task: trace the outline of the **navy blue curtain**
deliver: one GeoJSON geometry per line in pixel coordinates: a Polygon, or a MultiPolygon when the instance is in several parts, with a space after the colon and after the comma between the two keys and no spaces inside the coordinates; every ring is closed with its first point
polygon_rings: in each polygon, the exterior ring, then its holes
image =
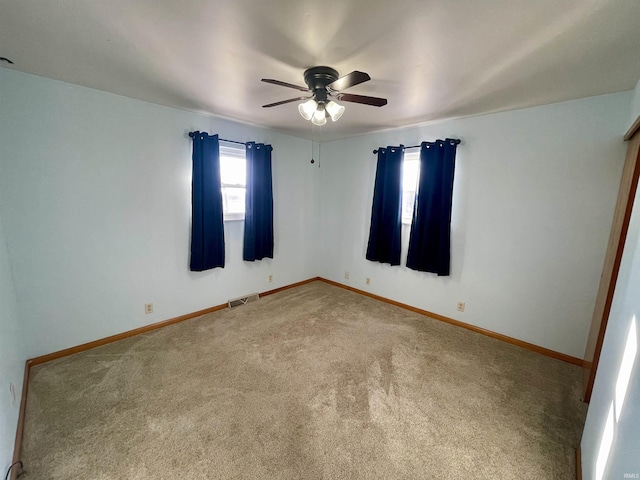
{"type": "Polygon", "coordinates": [[[189,134],[193,141],[192,168],[192,223],[190,269],[194,271],[202,271],[218,267],[225,267],[225,251],[222,196],[221,191],[219,151],[218,135],[210,136],[204,132],[195,131],[189,134]]]}
{"type": "Polygon", "coordinates": [[[410,235],[407,261],[406,266],[415,270],[435,273],[440,276],[448,276],[450,272],[450,229],[456,147],[460,140],[447,139],[429,143],[425,142],[421,143],[420,162],[420,171],[410,235]]]}
{"type": "Polygon", "coordinates": [[[366,257],[369,260],[392,265],[400,265],[401,241],[402,176],[402,165],[404,154],[404,147],[396,147],[378,148],[378,154],[370,231],[366,257]]]}
{"type": "Polygon", "coordinates": [[[244,226],[244,235],[243,258],[246,261],[260,260],[266,257],[273,258],[274,243],[273,224],[272,164],[271,159],[272,146],[259,143],[249,142],[246,146],[246,202],[244,226]]]}

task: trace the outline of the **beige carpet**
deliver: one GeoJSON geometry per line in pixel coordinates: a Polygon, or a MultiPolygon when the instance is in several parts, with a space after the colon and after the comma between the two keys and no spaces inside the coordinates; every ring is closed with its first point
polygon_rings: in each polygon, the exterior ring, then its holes
{"type": "Polygon", "coordinates": [[[580,401],[580,368],[320,282],[313,282],[234,309],[215,313],[32,368],[27,408],[23,456],[28,478],[39,479],[483,479],[574,479],[574,447],[578,445],[586,408],[580,401]]]}

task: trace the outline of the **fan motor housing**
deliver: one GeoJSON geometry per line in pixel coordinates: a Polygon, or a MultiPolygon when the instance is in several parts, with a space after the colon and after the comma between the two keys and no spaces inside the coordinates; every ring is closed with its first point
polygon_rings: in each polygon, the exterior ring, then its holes
{"type": "Polygon", "coordinates": [[[320,90],[326,91],[326,87],[338,79],[339,75],[335,69],[325,66],[317,66],[305,70],[304,75],[305,82],[311,91],[316,92],[320,90]]]}

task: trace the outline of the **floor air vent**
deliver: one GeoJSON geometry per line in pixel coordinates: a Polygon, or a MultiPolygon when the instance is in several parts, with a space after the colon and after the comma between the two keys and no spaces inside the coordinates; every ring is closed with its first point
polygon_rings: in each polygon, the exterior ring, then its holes
{"type": "Polygon", "coordinates": [[[259,299],[259,294],[257,293],[253,293],[248,295],[228,300],[228,307],[230,308],[234,308],[259,299]]]}

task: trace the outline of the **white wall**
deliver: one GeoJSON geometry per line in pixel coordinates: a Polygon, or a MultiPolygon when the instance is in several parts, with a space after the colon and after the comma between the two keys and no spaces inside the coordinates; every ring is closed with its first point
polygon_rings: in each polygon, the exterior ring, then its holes
{"type": "Polygon", "coordinates": [[[312,220],[317,214],[316,190],[318,171],[309,165],[310,142],[252,126],[160,106],[0,68],[0,96],[3,108],[0,118],[0,143],[3,152],[0,167],[0,200],[5,206],[5,232],[13,264],[19,316],[25,327],[26,357],[33,357],[216,305],[246,293],[265,291],[316,276],[312,261],[316,235],[312,220]],[[242,261],[242,222],[226,223],[226,268],[197,273],[189,271],[191,140],[186,133],[198,129],[239,141],[251,140],[273,144],[275,259],[252,263],[242,261]],[[154,314],[144,315],[144,303],[154,302],[154,314]],[[273,283],[267,283],[268,274],[273,274],[273,283]]]}
{"type": "Polygon", "coordinates": [[[16,300],[9,259],[2,222],[2,212],[0,207],[0,471],[2,475],[7,471],[12,459],[21,394],[26,356],[24,352],[23,339],[18,318],[16,300]],[[15,402],[11,394],[10,384],[14,384],[15,402]]]}
{"type": "MultiPolygon", "coordinates": [[[[321,166],[321,228],[325,232],[321,260],[316,266],[321,276],[383,296],[576,357],[583,355],[609,233],[626,148],[621,135],[627,123],[631,91],[527,109],[396,130],[323,144],[321,166]],[[446,137],[460,137],[455,177],[452,228],[452,275],[448,278],[365,261],[376,163],[372,149],[388,145],[411,145],[446,137]],[[466,301],[465,313],[456,311],[456,301],[466,301]],[[371,286],[365,286],[365,277],[371,277],[371,286]],[[344,278],[344,271],[350,271],[350,281],[344,278]]],[[[409,228],[404,226],[402,259],[406,259],[409,228]]]]}
{"type": "MultiPolygon", "coordinates": [[[[606,245],[625,149],[620,133],[625,130],[631,92],[596,97],[540,107],[390,131],[324,144],[319,169],[309,164],[310,142],[252,126],[164,107],[12,71],[0,69],[0,87],[3,114],[0,118],[1,163],[0,200],[5,206],[5,233],[12,256],[19,315],[25,327],[26,356],[32,357],[214,305],[244,293],[262,291],[319,275],[577,357],[582,355],[606,245]],[[390,144],[412,144],[445,136],[460,137],[455,185],[453,224],[452,277],[446,278],[365,261],[375,166],[374,147],[390,144]],[[226,223],[227,268],[201,273],[188,272],[191,142],[186,133],[199,128],[231,139],[265,141],[274,145],[276,258],[253,264],[241,261],[242,223],[226,223]],[[143,304],[153,301],[156,313],[144,316],[143,304]],[[454,310],[458,299],[468,304],[464,314],[454,310]],[[364,285],[365,276],[373,279],[370,288],[364,285]],[[345,269],[351,272],[351,280],[344,281],[345,269]]],[[[407,251],[408,227],[404,227],[403,257],[407,251]]]]}
{"type": "MultiPolygon", "coordinates": [[[[635,316],[637,343],[640,347],[640,266],[640,210],[639,206],[640,191],[637,191],[635,205],[632,215],[607,328],[603,344],[581,444],[583,475],[584,480],[595,480],[596,464],[602,436],[610,408],[615,397],[615,389],[626,343],[632,322],[635,316]]],[[[640,354],[636,353],[631,377],[621,411],[619,421],[614,423],[615,438],[609,456],[607,469],[603,478],[608,479],[624,478],[624,473],[640,475],[640,386],[640,354]]]]}

